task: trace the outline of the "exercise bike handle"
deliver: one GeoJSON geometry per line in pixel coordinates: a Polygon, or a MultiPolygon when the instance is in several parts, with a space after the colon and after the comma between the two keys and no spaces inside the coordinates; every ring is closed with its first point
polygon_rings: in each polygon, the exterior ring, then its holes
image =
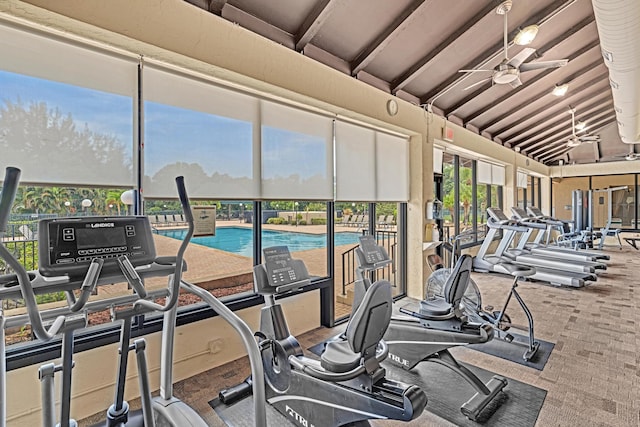
{"type": "Polygon", "coordinates": [[[179,176],[175,178],[179,198],[182,205],[183,211],[188,224],[188,229],[176,256],[175,265],[175,271],[172,279],[169,285],[169,296],[166,300],[165,304],[161,305],[148,300],[139,300],[133,305],[144,307],[162,312],[170,311],[178,302],[183,265],[184,254],[194,232],[194,221],[189,200],[184,182],[184,176],[179,176]]]}

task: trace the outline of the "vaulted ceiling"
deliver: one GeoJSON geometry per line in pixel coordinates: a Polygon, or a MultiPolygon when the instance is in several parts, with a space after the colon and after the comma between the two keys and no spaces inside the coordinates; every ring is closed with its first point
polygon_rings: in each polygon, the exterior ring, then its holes
{"type": "Polygon", "coordinates": [[[503,0],[185,0],[190,3],[386,92],[418,105],[431,107],[437,113],[491,140],[546,164],[600,162],[620,159],[635,146],[623,144],[619,137],[607,69],[602,58],[591,0],[514,0],[507,17],[508,58],[523,57],[525,64],[568,58],[568,65],[556,68],[534,69],[520,73],[521,85],[493,83],[491,71],[461,73],[462,69],[494,69],[504,58],[503,41],[504,17],[496,12],[503,0]],[[587,127],[583,134],[600,135],[600,141],[569,147],[566,142],[572,137],[571,107],[575,110],[575,119],[586,123],[587,127]],[[539,33],[529,46],[516,45],[513,40],[519,30],[533,24],[539,25],[539,33]],[[557,97],[552,94],[553,86],[567,83],[569,88],[565,96],[557,97]],[[529,57],[523,50],[530,48],[536,49],[529,57]]]}

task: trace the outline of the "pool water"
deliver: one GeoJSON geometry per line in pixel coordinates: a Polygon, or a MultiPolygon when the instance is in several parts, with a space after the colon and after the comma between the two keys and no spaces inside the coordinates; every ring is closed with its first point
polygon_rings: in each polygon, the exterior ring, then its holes
{"type": "MultiPolygon", "coordinates": [[[[218,227],[215,236],[205,236],[192,238],[193,243],[245,256],[251,258],[253,251],[253,229],[241,227],[218,227]]],[[[327,234],[315,234],[295,232],[284,232],[268,230],[262,230],[262,247],[287,245],[292,252],[326,247],[327,234]]],[[[358,245],[358,238],[361,234],[356,232],[340,232],[335,234],[335,246],[351,244],[358,245]]],[[[186,236],[186,229],[179,229],[175,230],[159,230],[158,234],[181,240],[186,236]]]]}

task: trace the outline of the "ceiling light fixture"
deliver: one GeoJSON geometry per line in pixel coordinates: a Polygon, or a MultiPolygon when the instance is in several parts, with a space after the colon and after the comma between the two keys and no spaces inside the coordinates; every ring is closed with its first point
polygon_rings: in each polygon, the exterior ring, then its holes
{"type": "Polygon", "coordinates": [[[538,32],[539,28],[537,25],[529,25],[528,27],[522,28],[514,38],[514,43],[521,46],[525,45],[529,45],[535,38],[538,32]]]}
{"type": "Polygon", "coordinates": [[[586,123],[581,121],[578,121],[575,125],[575,129],[578,131],[583,131],[586,127],[586,123]]]}
{"type": "Polygon", "coordinates": [[[567,93],[569,86],[567,83],[560,85],[556,84],[553,89],[552,92],[553,95],[558,97],[563,96],[567,93]]]}

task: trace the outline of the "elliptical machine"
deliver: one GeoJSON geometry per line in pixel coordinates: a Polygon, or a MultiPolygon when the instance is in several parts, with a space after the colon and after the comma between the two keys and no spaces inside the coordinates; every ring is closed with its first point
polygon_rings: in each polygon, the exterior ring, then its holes
{"type": "MultiPolygon", "coordinates": [[[[194,229],[193,218],[183,178],[179,176],[176,180],[179,195],[189,228],[176,257],[156,257],[150,225],[147,218],[142,216],[62,218],[42,221],[39,226],[39,271],[27,272],[4,245],[0,245],[0,254],[17,274],[0,277],[0,299],[21,298],[25,300],[28,314],[4,318],[0,311],[0,325],[9,327],[30,324],[36,337],[41,340],[50,340],[62,332],[62,361],[60,365],[48,364],[39,369],[42,386],[43,425],[49,427],[55,426],[54,373],[62,372],[61,413],[59,427],[74,427],[78,424],[70,418],[71,394],[71,373],[73,366],[73,331],[87,327],[87,313],[111,308],[113,321],[122,320],[120,361],[115,402],[108,410],[106,426],[138,426],[207,427],[206,422],[192,409],[172,394],[173,343],[178,296],[180,288],[199,296],[236,329],[247,348],[252,369],[257,379],[253,383],[255,419],[256,426],[265,426],[264,385],[260,353],[250,328],[222,303],[205,290],[180,279],[184,267],[183,256],[194,229]],[[132,317],[154,311],[164,312],[162,344],[160,396],[152,399],[148,378],[144,339],[135,340],[133,346],[129,344],[132,317]],[[130,414],[124,396],[127,354],[132,349],[136,351],[142,404],[142,416],[130,414]],[[87,301],[97,285],[121,282],[126,280],[135,293],[103,300],[87,301]],[[34,294],[66,291],[68,306],[40,312],[34,294]],[[168,288],[150,291],[144,288],[144,277],[170,277],[168,288]],[[165,305],[154,302],[158,298],[165,298],[165,305]],[[43,322],[51,320],[52,324],[47,330],[43,322]],[[73,290],[80,290],[78,298],[73,290]]],[[[7,168],[0,201],[0,230],[4,231],[17,188],[20,172],[17,168],[7,168]]],[[[6,418],[6,393],[4,331],[2,327],[0,353],[0,384],[0,426],[4,427],[6,418]]]]}
{"type": "MultiPolygon", "coordinates": [[[[412,420],[421,414],[427,402],[424,392],[415,385],[408,386],[385,378],[385,369],[379,365],[387,357],[388,347],[381,339],[388,325],[392,309],[391,286],[389,282],[379,282],[367,290],[358,309],[351,318],[343,338],[328,343],[319,361],[305,356],[297,339],[290,333],[280,304],[276,303],[276,296],[296,291],[310,284],[310,277],[303,262],[292,258],[286,245],[263,249],[264,263],[254,267],[254,283],[256,291],[265,297],[265,307],[261,309],[259,338],[267,384],[266,391],[267,401],[286,417],[298,426],[332,427],[372,419],[412,420]]],[[[241,390],[248,387],[249,382],[245,381],[236,387],[220,392],[222,402],[229,404],[233,402],[233,397],[244,395],[241,390]]]]}
{"type": "MultiPolygon", "coordinates": [[[[414,369],[420,362],[433,362],[447,367],[467,381],[477,391],[469,400],[461,405],[461,412],[469,419],[476,420],[486,406],[490,404],[507,384],[507,380],[503,376],[494,375],[486,385],[472,372],[457,361],[449,351],[451,347],[485,343],[494,337],[494,328],[485,322],[475,323],[464,314],[462,301],[470,280],[471,257],[463,255],[452,269],[443,287],[443,296],[421,301],[417,309],[400,308],[399,312],[407,316],[393,316],[384,336],[385,341],[389,347],[388,363],[419,375],[421,371],[414,369]]],[[[355,285],[354,309],[356,309],[362,295],[372,284],[372,277],[378,269],[384,268],[392,262],[385,248],[377,244],[373,235],[360,236],[360,245],[356,250],[358,265],[356,272],[358,279],[355,285]]]]}

